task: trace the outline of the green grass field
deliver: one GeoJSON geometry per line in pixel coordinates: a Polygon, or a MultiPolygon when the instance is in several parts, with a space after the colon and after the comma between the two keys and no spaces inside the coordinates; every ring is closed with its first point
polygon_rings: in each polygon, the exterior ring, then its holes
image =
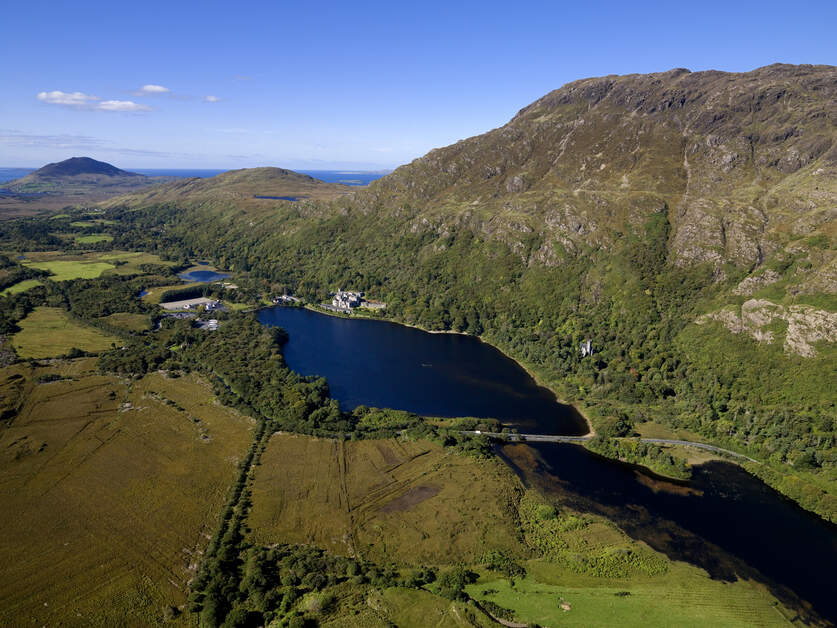
{"type": "Polygon", "coordinates": [[[90,279],[99,277],[104,272],[116,267],[112,264],[102,262],[75,260],[58,260],[54,261],[34,262],[24,262],[25,266],[47,271],[53,274],[50,280],[59,281],[78,279],[90,279]]]}
{"type": "Polygon", "coordinates": [[[667,574],[626,579],[599,578],[563,571],[560,567],[545,561],[530,561],[526,564],[528,572],[526,578],[510,580],[485,572],[478,582],[466,588],[475,599],[491,601],[514,612],[517,621],[537,623],[546,626],[621,626],[642,628],[650,626],[704,627],[709,626],[787,626],[794,614],[785,609],[760,584],[746,581],[727,583],[711,579],[702,570],[683,563],[672,563],[667,574]]]}
{"type": "MultiPolygon", "coordinates": [[[[59,251],[25,252],[26,259],[23,264],[31,267],[49,271],[53,273],[51,280],[58,281],[80,278],[95,278],[101,275],[110,273],[123,275],[142,274],[141,264],[151,264],[165,266],[171,266],[175,263],[162,260],[156,255],[147,253],[112,250],[111,251],[82,253],[76,252],[70,253],[59,251]]],[[[93,240],[86,241],[76,240],[83,243],[94,243],[93,240]]]]}
{"type": "Polygon", "coordinates": [[[36,279],[27,279],[10,286],[1,292],[0,291],[0,296],[5,296],[22,292],[36,286],[43,285],[43,283],[36,279]]]}
{"type": "Polygon", "coordinates": [[[71,222],[69,226],[75,227],[79,227],[83,228],[87,227],[91,227],[99,225],[109,225],[116,224],[116,222],[112,220],[102,219],[92,219],[90,220],[83,220],[71,222]]]}
{"type": "Polygon", "coordinates": [[[105,334],[94,328],[85,326],[75,321],[61,308],[41,307],[37,308],[19,323],[22,330],[12,337],[12,344],[20,357],[47,358],[66,354],[73,348],[94,352],[109,349],[112,343],[121,344],[119,339],[105,334]]]}
{"type": "Polygon", "coordinates": [[[114,237],[108,234],[90,234],[88,235],[77,235],[74,239],[76,243],[83,244],[92,244],[96,243],[112,241],[114,237]]]}
{"type": "Polygon", "coordinates": [[[242,303],[231,303],[225,301],[223,305],[234,311],[241,311],[251,309],[257,307],[252,304],[242,303]]]}
{"type": "Polygon", "coordinates": [[[15,398],[21,409],[12,424],[0,430],[0,525],[0,554],[4,560],[4,578],[0,593],[0,625],[144,626],[162,624],[163,607],[183,604],[188,581],[216,524],[239,461],[252,440],[252,420],[215,403],[209,384],[193,375],[170,381],[158,373],[133,382],[95,374],[95,359],[62,361],[36,370],[24,364],[0,369],[0,399],[15,398]],[[38,378],[48,374],[71,378],[48,383],[37,383],[38,378]]]}

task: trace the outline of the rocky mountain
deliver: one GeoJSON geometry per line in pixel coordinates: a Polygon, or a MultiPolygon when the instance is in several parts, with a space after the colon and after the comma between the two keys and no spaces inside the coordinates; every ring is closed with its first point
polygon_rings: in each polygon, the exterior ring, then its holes
{"type": "MultiPolygon", "coordinates": [[[[441,232],[450,224],[468,224],[475,230],[508,242],[535,264],[558,264],[557,248],[573,252],[585,247],[611,247],[625,229],[634,229],[654,213],[665,212],[671,225],[670,258],[679,264],[710,262],[720,269],[726,261],[747,268],[758,268],[766,259],[801,239],[821,234],[833,239],[837,194],[837,67],[774,65],[746,73],[693,72],[681,68],[658,74],[590,78],[569,83],[526,107],[503,127],[431,152],[375,183],[365,201],[368,209],[412,211],[419,222],[427,221],[441,232]],[[523,244],[534,232],[542,242],[539,248],[529,251],[523,244]]],[[[832,278],[811,279],[819,287],[837,288],[832,278]]],[[[818,265],[835,269],[832,253],[818,265]]]]}
{"type": "MultiPolygon", "coordinates": [[[[260,171],[239,171],[211,180],[171,185],[165,195],[152,192],[111,200],[112,218],[125,229],[124,241],[215,259],[226,268],[243,269],[273,294],[287,290],[316,303],[338,288],[361,290],[387,303],[386,316],[425,328],[477,334],[519,361],[565,400],[581,406],[600,434],[625,435],[649,422],[692,433],[773,464],[753,470],[808,508],[837,521],[837,439],[835,374],[837,365],[837,67],[775,65],[740,74],[675,70],[659,74],[591,78],[570,83],[524,108],[505,126],[433,151],[360,190],[323,202],[287,203],[251,199],[263,187],[260,171]],[[581,355],[578,345],[591,338],[595,354],[581,355]]],[[[289,175],[277,173],[277,190],[283,190],[289,175]]]]}

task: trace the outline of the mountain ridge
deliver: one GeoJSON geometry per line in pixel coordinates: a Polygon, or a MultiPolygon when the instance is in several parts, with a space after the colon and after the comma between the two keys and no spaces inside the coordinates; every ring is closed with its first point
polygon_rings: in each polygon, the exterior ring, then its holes
{"type": "Polygon", "coordinates": [[[735,265],[756,267],[783,245],[782,231],[809,236],[834,219],[832,206],[837,198],[837,110],[837,68],[830,66],[793,66],[778,64],[745,73],[694,72],[678,69],[656,74],[599,77],[573,81],[521,109],[506,125],[443,148],[435,149],[372,184],[368,193],[357,194],[367,211],[409,207],[440,226],[461,222],[472,223],[479,231],[503,231],[510,242],[531,231],[551,241],[536,253],[546,263],[557,260],[556,245],[576,252],[580,246],[612,246],[612,231],[620,231],[625,221],[635,228],[652,214],[664,210],[670,213],[673,259],[682,264],[709,262],[718,267],[731,260],[735,265]]]}

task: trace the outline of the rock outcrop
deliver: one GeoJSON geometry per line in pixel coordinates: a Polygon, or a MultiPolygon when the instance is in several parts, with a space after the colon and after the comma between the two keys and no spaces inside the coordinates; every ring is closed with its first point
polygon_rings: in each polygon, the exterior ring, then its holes
{"type": "Polygon", "coordinates": [[[718,321],[734,333],[747,333],[759,342],[774,343],[784,336],[784,351],[806,357],[813,357],[817,355],[814,344],[823,341],[832,343],[837,342],[837,314],[805,305],[783,306],[764,299],[751,299],[742,304],[740,311],[728,308],[699,317],[696,322],[701,325],[710,320],[718,321]]]}

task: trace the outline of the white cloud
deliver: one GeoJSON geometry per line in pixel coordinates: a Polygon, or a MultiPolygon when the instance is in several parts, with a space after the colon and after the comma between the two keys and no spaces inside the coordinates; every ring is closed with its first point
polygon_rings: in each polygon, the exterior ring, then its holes
{"type": "Polygon", "coordinates": [[[151,111],[151,107],[131,101],[113,100],[108,100],[96,104],[94,109],[98,110],[107,111],[131,112],[144,111],[151,111]]]}
{"type": "Polygon", "coordinates": [[[222,100],[218,97],[213,95],[209,95],[204,97],[204,102],[212,103],[216,103],[221,101],[222,100]]]}
{"type": "Polygon", "coordinates": [[[161,94],[168,93],[171,91],[170,89],[160,85],[151,84],[147,84],[143,86],[138,90],[138,94],[161,94]]]}
{"type": "Polygon", "coordinates": [[[103,100],[99,97],[78,92],[68,93],[57,90],[48,92],[41,92],[37,94],[37,99],[45,103],[79,109],[88,110],[130,112],[151,111],[151,107],[131,101],[113,100],[103,100]]]}
{"type": "Polygon", "coordinates": [[[38,93],[37,99],[48,104],[54,104],[73,107],[85,107],[96,101],[101,100],[97,97],[79,92],[66,93],[58,90],[38,93]]]}

